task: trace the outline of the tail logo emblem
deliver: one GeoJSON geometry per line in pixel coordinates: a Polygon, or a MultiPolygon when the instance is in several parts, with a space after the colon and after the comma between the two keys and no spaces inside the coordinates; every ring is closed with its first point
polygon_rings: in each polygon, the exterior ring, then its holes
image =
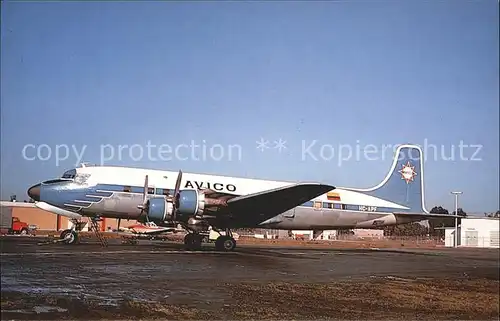
{"type": "Polygon", "coordinates": [[[418,174],[415,171],[415,166],[412,166],[412,165],[409,160],[407,163],[403,165],[401,170],[399,170],[399,172],[401,175],[402,176],[401,179],[404,179],[406,182],[408,184],[413,181],[414,181],[414,177],[418,174]]]}

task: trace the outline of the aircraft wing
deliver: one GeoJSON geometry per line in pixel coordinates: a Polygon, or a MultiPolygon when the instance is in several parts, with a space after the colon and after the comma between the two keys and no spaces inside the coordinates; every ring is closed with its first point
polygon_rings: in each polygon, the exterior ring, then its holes
{"type": "Polygon", "coordinates": [[[287,211],[331,190],[335,189],[335,187],[328,185],[316,183],[300,183],[257,193],[245,195],[233,198],[227,202],[229,209],[236,215],[259,215],[259,219],[264,220],[287,211]]]}

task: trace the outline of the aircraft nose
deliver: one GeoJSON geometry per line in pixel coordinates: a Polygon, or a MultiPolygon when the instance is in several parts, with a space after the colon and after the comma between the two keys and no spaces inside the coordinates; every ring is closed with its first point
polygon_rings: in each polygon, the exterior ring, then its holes
{"type": "Polygon", "coordinates": [[[28,189],[27,193],[29,197],[36,201],[40,201],[40,188],[41,184],[36,184],[28,189]]]}

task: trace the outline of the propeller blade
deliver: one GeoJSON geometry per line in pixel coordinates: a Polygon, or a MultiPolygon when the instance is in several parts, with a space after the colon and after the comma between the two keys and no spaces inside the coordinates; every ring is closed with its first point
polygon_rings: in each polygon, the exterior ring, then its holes
{"type": "Polygon", "coordinates": [[[145,179],[143,194],[143,205],[145,205],[147,201],[148,189],[148,174],[147,176],[146,174],[145,179]]]}
{"type": "Polygon", "coordinates": [[[180,186],[182,178],[182,172],[180,169],[179,172],[176,183],[175,187],[174,196],[178,194],[180,189],[180,186]]]}
{"type": "Polygon", "coordinates": [[[147,205],[148,199],[147,201],[148,189],[148,175],[146,175],[145,178],[145,180],[143,192],[143,200],[142,204],[138,205],[138,208],[142,210],[143,211],[145,211],[147,205]]]}
{"type": "Polygon", "coordinates": [[[172,217],[173,221],[175,221],[179,203],[180,191],[180,186],[182,179],[182,172],[180,169],[179,172],[177,179],[173,196],[173,202],[172,200],[173,210],[172,217]]]}

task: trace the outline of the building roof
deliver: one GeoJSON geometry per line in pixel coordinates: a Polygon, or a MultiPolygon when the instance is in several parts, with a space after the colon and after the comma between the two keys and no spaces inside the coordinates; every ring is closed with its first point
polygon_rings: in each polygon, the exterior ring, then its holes
{"type": "Polygon", "coordinates": [[[493,217],[489,217],[483,216],[485,217],[468,217],[462,218],[466,220],[471,219],[479,219],[494,220],[500,220],[500,218],[496,217],[497,218],[493,217]]]}

